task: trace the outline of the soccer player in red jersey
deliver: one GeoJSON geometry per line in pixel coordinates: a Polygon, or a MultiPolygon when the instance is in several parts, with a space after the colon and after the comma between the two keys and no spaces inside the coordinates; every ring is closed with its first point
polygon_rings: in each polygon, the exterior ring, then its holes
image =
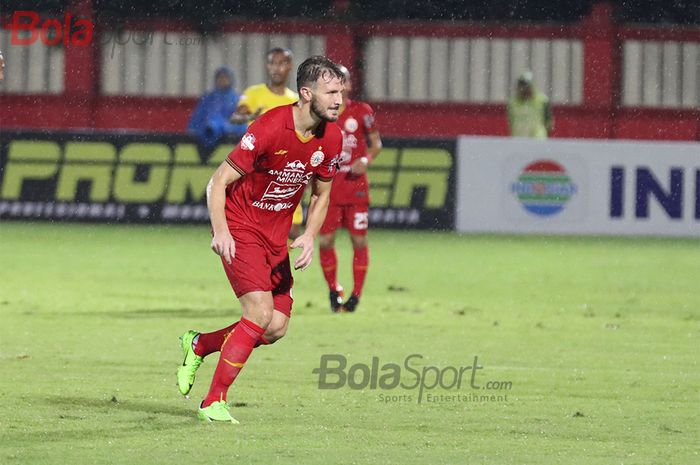
{"type": "Polygon", "coordinates": [[[347,68],[340,66],[345,76],[344,103],[337,123],[341,128],[343,135],[343,148],[339,163],[339,172],[334,180],[328,212],[320,232],[319,240],[321,268],[330,290],[330,305],[333,312],[353,312],[358,305],[367,271],[369,260],[367,235],[369,204],[368,182],[366,173],[368,166],[381,150],[382,144],[372,108],[368,104],[348,98],[352,89],[350,76],[347,68]],[[353,266],[354,287],[350,296],[343,304],[341,298],[342,287],[337,283],[337,257],[335,249],[335,232],[341,226],[349,231],[354,253],[353,266]]]}
{"type": "Polygon", "coordinates": [[[183,396],[190,392],[197,370],[204,357],[214,352],[221,352],[208,394],[200,405],[198,416],[205,421],[224,421],[236,423],[226,402],[227,392],[255,347],[274,342],[285,335],[291,314],[293,281],[288,253],[287,240],[293,213],[302,196],[305,186],[311,183],[312,193],[306,229],[290,246],[303,249],[294,262],[295,269],[305,269],[311,264],[315,238],[323,222],[329,202],[331,182],[335,175],[342,144],[341,130],[332,122],[337,120],[341,106],[344,75],[337,65],[325,57],[317,56],[306,60],[298,68],[297,85],[300,97],[296,104],[278,107],[267,112],[250,125],[246,134],[213,175],[207,187],[207,196],[213,234],[211,247],[221,258],[225,272],[242,308],[243,317],[231,326],[209,333],[189,331],[182,336],[183,364],[178,370],[178,385],[183,396]]]}

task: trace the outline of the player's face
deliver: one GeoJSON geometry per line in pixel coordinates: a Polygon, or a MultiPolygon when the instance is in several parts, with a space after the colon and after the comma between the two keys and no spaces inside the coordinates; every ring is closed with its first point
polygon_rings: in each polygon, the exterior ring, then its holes
{"type": "Polygon", "coordinates": [[[323,74],[316,82],[315,88],[312,92],[311,105],[311,112],[319,118],[323,120],[332,122],[337,120],[339,116],[339,110],[343,99],[342,95],[344,86],[341,80],[334,76],[323,74]]]}
{"type": "Polygon", "coordinates": [[[286,85],[289,74],[292,68],[291,58],[283,53],[274,53],[269,56],[266,66],[269,77],[272,85],[286,85]]]}

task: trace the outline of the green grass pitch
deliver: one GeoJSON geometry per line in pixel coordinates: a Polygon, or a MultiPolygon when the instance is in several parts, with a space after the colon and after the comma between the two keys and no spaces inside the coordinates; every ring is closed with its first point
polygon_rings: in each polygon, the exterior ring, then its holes
{"type": "MultiPolygon", "coordinates": [[[[357,314],[331,315],[327,309],[327,293],[315,255],[311,269],[296,273],[294,316],[287,337],[273,346],[257,349],[228,396],[240,425],[204,425],[195,420],[196,406],[207,390],[217,357],[206,359],[189,400],[178,395],[174,374],[181,359],[177,337],[187,329],[212,330],[237,320],[241,312],[217,259],[210,251],[208,227],[97,226],[0,223],[0,464],[306,464],[699,464],[700,244],[697,240],[624,238],[499,237],[387,231],[371,231],[371,264],[364,295],[357,314]],[[411,353],[424,356],[414,366],[467,367],[478,356],[477,386],[499,381],[507,389],[473,390],[467,374],[460,389],[432,389],[423,394],[472,396],[417,403],[416,389],[318,389],[316,369],[323,354],[343,354],[350,364],[402,363],[411,353]]],[[[351,287],[349,240],[338,237],[341,283],[351,287]]],[[[412,372],[403,371],[403,381],[413,384],[412,372]]]]}

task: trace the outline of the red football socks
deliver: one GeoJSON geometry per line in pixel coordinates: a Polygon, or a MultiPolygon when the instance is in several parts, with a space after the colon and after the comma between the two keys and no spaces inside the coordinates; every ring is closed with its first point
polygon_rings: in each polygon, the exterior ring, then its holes
{"type": "Polygon", "coordinates": [[[319,254],[320,262],[323,272],[325,278],[331,291],[335,291],[337,288],[337,257],[335,248],[319,248],[319,254]]]}
{"type": "MultiPolygon", "coordinates": [[[[360,296],[362,291],[369,261],[368,247],[358,249],[354,249],[353,266],[354,287],[352,294],[360,296]]],[[[337,282],[337,258],[335,248],[320,248],[320,261],[324,276],[330,290],[336,290],[338,285],[337,282]]]]}
{"type": "Polygon", "coordinates": [[[194,344],[194,353],[199,356],[204,357],[212,353],[220,351],[226,336],[237,326],[239,322],[237,322],[227,327],[210,333],[200,333],[196,344],[194,344]]]}
{"type": "Polygon", "coordinates": [[[240,372],[256,344],[260,339],[265,330],[250,321],[242,317],[237,326],[226,338],[223,343],[219,360],[214,374],[209,392],[203,402],[201,407],[206,407],[214,402],[222,400],[226,401],[228,389],[240,372]]]}
{"type": "Polygon", "coordinates": [[[364,282],[368,267],[369,261],[368,247],[363,247],[365,248],[354,249],[353,266],[354,287],[352,293],[354,295],[359,296],[361,295],[364,282]]]}
{"type": "MultiPolygon", "coordinates": [[[[197,340],[193,348],[195,354],[201,357],[205,357],[215,352],[219,352],[228,334],[237,326],[239,322],[237,322],[227,327],[210,333],[200,333],[197,340]]],[[[262,335],[254,347],[258,347],[261,345],[268,345],[272,343],[264,337],[262,335]]]]}

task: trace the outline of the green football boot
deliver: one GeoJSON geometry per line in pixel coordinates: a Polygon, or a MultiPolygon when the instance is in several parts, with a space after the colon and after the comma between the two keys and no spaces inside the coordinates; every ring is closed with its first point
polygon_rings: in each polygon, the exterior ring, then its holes
{"type": "Polygon", "coordinates": [[[180,337],[182,351],[184,358],[182,365],[177,369],[177,380],[179,389],[182,395],[187,395],[190,391],[194,383],[196,372],[203,361],[203,358],[195,354],[191,344],[193,340],[199,333],[190,329],[180,337]]]}
{"type": "Polygon", "coordinates": [[[235,424],[240,424],[237,420],[230,415],[230,408],[225,401],[221,400],[221,401],[214,402],[205,408],[200,407],[198,410],[198,418],[203,421],[208,422],[229,422],[235,424]]]}

